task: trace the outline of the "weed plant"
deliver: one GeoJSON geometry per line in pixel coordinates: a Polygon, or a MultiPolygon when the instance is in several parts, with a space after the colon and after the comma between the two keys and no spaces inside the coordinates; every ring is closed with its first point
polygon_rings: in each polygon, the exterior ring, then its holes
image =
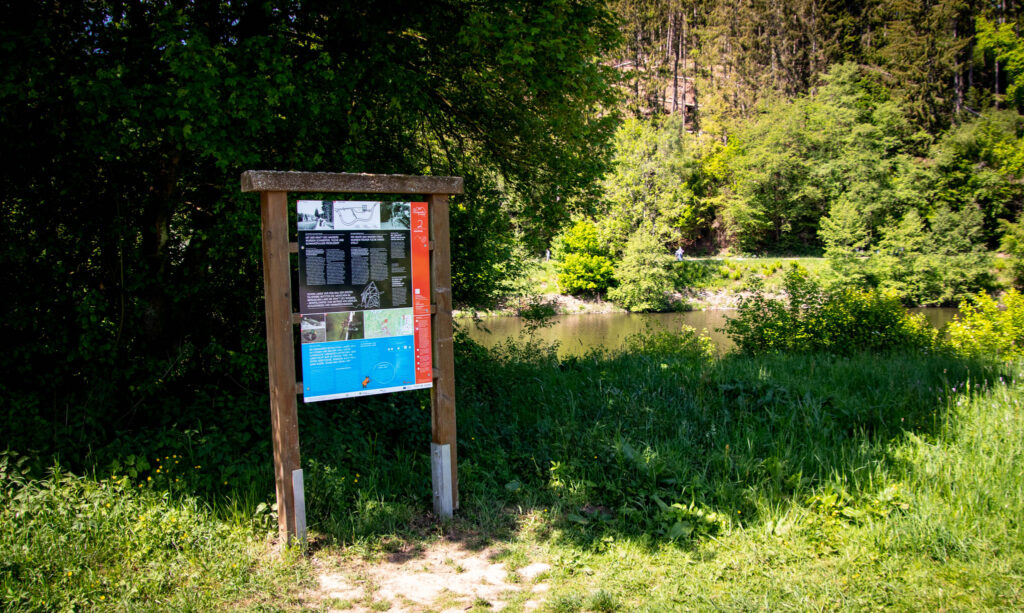
{"type": "Polygon", "coordinates": [[[988,356],[1011,360],[1020,359],[1024,354],[1024,297],[1015,289],[1011,289],[998,302],[987,294],[980,293],[961,305],[962,317],[949,326],[950,345],[959,353],[975,356],[988,356]]]}

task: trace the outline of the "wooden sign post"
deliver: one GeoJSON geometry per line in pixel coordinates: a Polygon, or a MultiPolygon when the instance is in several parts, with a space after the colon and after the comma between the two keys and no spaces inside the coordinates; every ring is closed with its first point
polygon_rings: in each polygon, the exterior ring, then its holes
{"type": "Polygon", "coordinates": [[[426,195],[429,207],[432,316],[431,320],[433,377],[431,392],[431,455],[435,513],[448,518],[458,506],[457,460],[448,199],[451,194],[463,194],[463,178],[392,175],[263,171],[249,170],[241,175],[241,192],[260,192],[271,420],[280,536],[283,543],[305,539],[305,517],[299,447],[297,401],[302,385],[296,381],[293,325],[300,319],[292,310],[291,265],[290,254],[297,252],[297,243],[290,241],[288,222],[288,192],[426,195]]]}

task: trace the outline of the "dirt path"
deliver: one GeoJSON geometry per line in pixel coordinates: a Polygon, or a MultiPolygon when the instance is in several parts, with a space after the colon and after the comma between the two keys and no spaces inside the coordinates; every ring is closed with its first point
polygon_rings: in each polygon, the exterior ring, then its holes
{"type": "Polygon", "coordinates": [[[394,613],[439,613],[473,611],[500,611],[511,605],[513,610],[532,611],[541,605],[548,587],[544,580],[551,566],[534,562],[511,570],[503,559],[502,551],[496,549],[470,550],[460,541],[440,540],[423,548],[395,551],[375,561],[341,559],[335,564],[325,560],[318,575],[319,589],[303,598],[307,602],[317,602],[322,610],[351,612],[388,611],[394,613]]]}

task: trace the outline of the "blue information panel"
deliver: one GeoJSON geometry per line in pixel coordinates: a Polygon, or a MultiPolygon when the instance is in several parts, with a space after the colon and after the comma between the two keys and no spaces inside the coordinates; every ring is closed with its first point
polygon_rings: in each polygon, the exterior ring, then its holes
{"type": "Polygon", "coordinates": [[[301,344],[302,355],[304,396],[324,400],[334,397],[354,396],[416,388],[415,366],[413,357],[414,337],[410,334],[406,336],[301,344]]]}

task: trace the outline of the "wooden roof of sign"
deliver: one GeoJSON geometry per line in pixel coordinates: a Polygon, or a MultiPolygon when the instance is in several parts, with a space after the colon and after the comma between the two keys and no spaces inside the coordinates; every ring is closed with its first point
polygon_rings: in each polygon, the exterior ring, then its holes
{"type": "Polygon", "coordinates": [[[241,175],[241,192],[329,192],[352,193],[408,194],[463,194],[464,190],[462,177],[449,177],[350,173],[272,171],[248,170],[241,175]]]}

